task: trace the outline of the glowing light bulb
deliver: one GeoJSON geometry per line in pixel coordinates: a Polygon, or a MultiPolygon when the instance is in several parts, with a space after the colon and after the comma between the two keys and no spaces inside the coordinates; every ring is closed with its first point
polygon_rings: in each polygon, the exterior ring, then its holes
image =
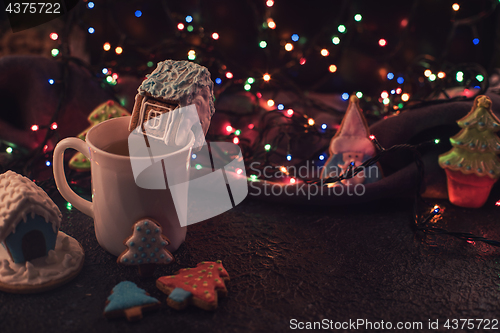
{"type": "Polygon", "coordinates": [[[186,16],[185,20],[187,23],[191,23],[193,21],[193,17],[189,15],[187,16],[186,16]]]}
{"type": "Polygon", "coordinates": [[[390,93],[393,95],[396,93],[396,90],[392,89],[390,93]]]}
{"type": "Polygon", "coordinates": [[[142,12],[140,10],[136,10],[135,13],[134,13],[137,18],[141,17],[142,16],[142,12]]]}
{"type": "Polygon", "coordinates": [[[237,174],[242,174],[243,172],[244,171],[240,168],[236,169],[236,171],[237,174]]]}
{"type": "Polygon", "coordinates": [[[402,90],[402,89],[398,87],[396,90],[396,94],[401,94],[402,90]]]}
{"type": "Polygon", "coordinates": [[[248,127],[250,129],[252,129],[256,126],[253,124],[249,124],[248,127]]]}
{"type": "Polygon", "coordinates": [[[228,133],[232,133],[233,131],[233,127],[231,125],[227,125],[229,126],[226,126],[226,130],[228,133]]]}
{"type": "Polygon", "coordinates": [[[480,41],[479,38],[474,38],[473,41],[474,46],[475,45],[479,44],[480,41]]]}
{"type": "Polygon", "coordinates": [[[238,129],[233,133],[238,136],[239,135],[241,134],[241,130],[239,129],[238,129]]]}
{"type": "Polygon", "coordinates": [[[92,27],[90,27],[89,26],[88,31],[89,34],[93,34],[95,31],[96,30],[92,27]]]}
{"type": "Polygon", "coordinates": [[[440,143],[440,139],[435,139],[434,142],[435,144],[439,144],[440,143]]]}
{"type": "Polygon", "coordinates": [[[54,40],[54,41],[58,39],[58,34],[54,32],[49,35],[50,37],[50,39],[54,40]]]}
{"type": "Polygon", "coordinates": [[[462,71],[458,71],[456,74],[456,79],[458,82],[462,82],[464,78],[464,73],[462,71]]]}
{"type": "Polygon", "coordinates": [[[276,24],[275,23],[272,19],[273,18],[269,18],[267,21],[267,24],[270,29],[274,29],[276,28],[276,24]]]}
{"type": "Polygon", "coordinates": [[[263,80],[266,82],[270,81],[271,77],[271,76],[267,73],[263,75],[263,80]]]}
{"type": "Polygon", "coordinates": [[[191,157],[193,158],[191,159],[196,159],[197,157],[197,156],[194,152],[191,157]]]}
{"type": "Polygon", "coordinates": [[[191,60],[195,60],[196,58],[196,52],[194,50],[190,50],[188,53],[188,59],[191,60]]]}
{"type": "Polygon", "coordinates": [[[460,9],[460,5],[458,3],[454,3],[452,6],[452,8],[454,11],[458,11],[460,9]]]}
{"type": "Polygon", "coordinates": [[[51,162],[47,160],[46,163],[45,163],[47,167],[50,167],[51,166],[51,162]]]}
{"type": "Polygon", "coordinates": [[[271,145],[270,144],[266,144],[264,147],[265,150],[268,151],[271,149],[271,145]]]}
{"type": "Polygon", "coordinates": [[[357,93],[356,91],[356,95],[360,100],[363,96],[363,93],[359,91],[357,93]]]}
{"type": "Polygon", "coordinates": [[[250,77],[247,79],[247,83],[249,84],[253,84],[255,81],[256,80],[252,77],[250,77]]]}
{"type": "Polygon", "coordinates": [[[251,89],[251,85],[249,84],[245,84],[244,87],[245,92],[246,91],[250,91],[251,89]]]}
{"type": "Polygon", "coordinates": [[[410,97],[408,93],[404,93],[403,95],[402,93],[401,100],[405,102],[409,100],[409,96],[410,97]]]}
{"type": "Polygon", "coordinates": [[[329,66],[329,70],[332,74],[333,73],[337,71],[337,66],[333,64],[329,66]]]}
{"type": "Polygon", "coordinates": [[[267,101],[267,105],[270,107],[273,107],[275,103],[274,100],[270,99],[267,101]]]}
{"type": "Polygon", "coordinates": [[[286,157],[287,160],[290,161],[292,160],[292,155],[288,154],[286,157]]]}
{"type": "Polygon", "coordinates": [[[286,51],[292,51],[293,49],[293,45],[290,43],[285,44],[285,47],[284,47],[286,51]]]}
{"type": "Polygon", "coordinates": [[[66,206],[67,210],[71,210],[72,208],[72,204],[68,202],[67,202],[66,206]]]}
{"type": "Polygon", "coordinates": [[[346,28],[344,24],[343,26],[342,24],[337,27],[337,28],[340,33],[344,33],[346,32],[346,28]]]}
{"type": "Polygon", "coordinates": [[[238,144],[240,140],[239,139],[238,137],[234,137],[233,139],[233,143],[236,144],[238,144]]]}
{"type": "Polygon", "coordinates": [[[259,47],[262,48],[266,48],[267,46],[267,42],[265,41],[260,41],[259,43],[259,47]]]}
{"type": "Polygon", "coordinates": [[[110,42],[109,44],[108,42],[103,45],[103,49],[106,51],[109,51],[111,48],[110,42]]]}
{"type": "Polygon", "coordinates": [[[231,72],[227,72],[226,74],[226,78],[231,79],[233,78],[233,74],[231,72]]]}
{"type": "Polygon", "coordinates": [[[192,32],[194,29],[192,25],[188,25],[186,29],[188,32],[192,32]]]}
{"type": "Polygon", "coordinates": [[[200,164],[196,164],[195,167],[197,170],[201,170],[202,169],[202,165],[200,164]]]}
{"type": "Polygon", "coordinates": [[[424,71],[424,75],[425,77],[429,77],[432,73],[432,71],[428,69],[424,71]]]}
{"type": "Polygon", "coordinates": [[[291,41],[297,42],[299,39],[300,38],[298,34],[292,34],[291,39],[293,40],[291,41]]]}
{"type": "Polygon", "coordinates": [[[212,35],[212,37],[214,40],[218,40],[219,38],[219,34],[216,32],[215,31],[212,35]]]}
{"type": "Polygon", "coordinates": [[[388,98],[384,98],[383,100],[383,104],[386,105],[388,105],[390,103],[390,99],[388,98]]]}
{"type": "Polygon", "coordinates": [[[338,45],[340,42],[341,41],[339,37],[335,36],[332,38],[332,43],[336,45],[338,45]]]}
{"type": "Polygon", "coordinates": [[[292,115],[293,117],[294,111],[293,109],[292,109],[288,109],[286,112],[287,116],[291,117],[292,115]]]}
{"type": "Polygon", "coordinates": [[[500,206],[500,200],[495,203],[496,206],[500,206]]]}
{"type": "Polygon", "coordinates": [[[436,79],[436,75],[435,74],[431,74],[428,79],[430,80],[428,81],[435,81],[436,79]]]}
{"type": "Polygon", "coordinates": [[[272,0],[268,0],[267,2],[266,0],[266,4],[268,7],[272,7],[274,5],[274,1],[272,0]]]}
{"type": "Polygon", "coordinates": [[[381,96],[383,99],[388,98],[389,95],[387,91],[383,91],[381,94],[381,96]]]}
{"type": "Polygon", "coordinates": [[[325,57],[329,55],[329,51],[326,49],[322,49],[320,52],[321,55],[325,57]]]}
{"type": "Polygon", "coordinates": [[[55,48],[51,50],[51,54],[54,58],[55,57],[59,54],[59,50],[56,48],[55,48]]]}
{"type": "Polygon", "coordinates": [[[281,111],[282,110],[284,109],[284,105],[280,103],[280,104],[277,105],[277,109],[281,111]]]}
{"type": "Polygon", "coordinates": [[[398,77],[397,80],[398,85],[399,84],[403,84],[404,82],[404,78],[402,77],[398,77]]]}
{"type": "Polygon", "coordinates": [[[55,122],[53,122],[50,127],[52,130],[56,130],[58,127],[57,123],[55,122]]]}
{"type": "Polygon", "coordinates": [[[215,81],[216,84],[220,85],[222,81],[221,78],[216,78],[215,81]]]}
{"type": "Polygon", "coordinates": [[[309,118],[308,120],[308,124],[309,126],[313,126],[315,123],[314,119],[313,118],[309,118]]]}
{"type": "Polygon", "coordinates": [[[358,22],[360,22],[362,20],[362,16],[361,14],[357,14],[354,16],[354,20],[358,22]]]}
{"type": "Polygon", "coordinates": [[[51,86],[52,85],[56,82],[52,79],[49,79],[48,82],[51,86]]]}
{"type": "Polygon", "coordinates": [[[319,160],[324,160],[325,158],[326,157],[322,154],[320,155],[319,156],[319,160]]]}
{"type": "Polygon", "coordinates": [[[117,54],[121,54],[123,52],[123,48],[119,46],[115,48],[116,55],[117,54]]]}
{"type": "Polygon", "coordinates": [[[439,73],[438,71],[437,77],[441,79],[443,79],[446,75],[444,72],[440,71],[439,73]]]}
{"type": "Polygon", "coordinates": [[[383,47],[387,45],[387,41],[384,39],[379,39],[378,43],[379,45],[379,46],[383,47]]]}
{"type": "Polygon", "coordinates": [[[290,177],[290,182],[291,184],[295,184],[296,183],[296,179],[292,177],[291,179],[290,177]]]}
{"type": "Polygon", "coordinates": [[[306,62],[306,58],[302,57],[299,61],[300,65],[304,65],[306,62]]]}
{"type": "Polygon", "coordinates": [[[484,80],[484,76],[480,74],[476,75],[476,80],[480,82],[482,82],[484,80]]]}
{"type": "Polygon", "coordinates": [[[288,172],[287,168],[285,166],[281,166],[280,169],[281,172],[287,174],[288,172]]]}
{"type": "Polygon", "coordinates": [[[6,150],[7,153],[11,154],[13,152],[13,148],[11,147],[7,147],[6,150]]]}
{"type": "Polygon", "coordinates": [[[87,7],[90,9],[93,9],[95,5],[94,2],[91,1],[87,3],[87,7]]]}
{"type": "Polygon", "coordinates": [[[323,123],[321,126],[321,129],[326,130],[327,128],[327,124],[323,123]]]}
{"type": "Polygon", "coordinates": [[[347,100],[349,99],[349,94],[345,92],[345,94],[344,92],[341,96],[342,100],[346,101],[347,100]]]}
{"type": "Polygon", "coordinates": [[[392,80],[394,78],[394,74],[391,72],[390,71],[387,75],[387,78],[388,80],[392,80]]]}
{"type": "Polygon", "coordinates": [[[369,135],[370,140],[372,140],[372,142],[375,138],[376,137],[372,134],[373,135],[369,135]]]}
{"type": "Polygon", "coordinates": [[[106,79],[107,82],[110,83],[114,80],[113,79],[111,76],[107,76],[106,79]]]}
{"type": "Polygon", "coordinates": [[[258,177],[255,175],[250,175],[250,180],[253,181],[258,181],[258,177]]]}
{"type": "Polygon", "coordinates": [[[108,69],[107,68],[103,68],[102,71],[103,74],[107,74],[108,73],[108,69]]]}
{"type": "Polygon", "coordinates": [[[185,26],[184,25],[183,23],[179,23],[177,26],[178,31],[179,30],[183,30],[185,26]]]}

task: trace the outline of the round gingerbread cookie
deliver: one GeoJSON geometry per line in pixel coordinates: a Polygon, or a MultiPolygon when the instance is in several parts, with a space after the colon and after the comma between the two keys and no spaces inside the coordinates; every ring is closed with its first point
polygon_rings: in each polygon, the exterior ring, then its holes
{"type": "Polygon", "coordinates": [[[54,250],[50,250],[47,256],[41,257],[22,263],[14,263],[11,257],[4,246],[0,246],[0,290],[5,292],[25,294],[30,293],[37,293],[53,289],[68,282],[77,276],[83,267],[84,259],[84,253],[83,249],[78,241],[62,232],[60,230],[57,235],[56,244],[54,250]]]}

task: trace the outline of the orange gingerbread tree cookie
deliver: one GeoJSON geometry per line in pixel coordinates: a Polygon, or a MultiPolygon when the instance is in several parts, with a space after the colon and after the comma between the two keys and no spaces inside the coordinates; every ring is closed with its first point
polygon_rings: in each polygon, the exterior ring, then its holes
{"type": "Polygon", "coordinates": [[[163,292],[168,295],[167,304],[171,307],[179,310],[185,308],[189,303],[206,310],[215,310],[218,302],[218,296],[227,296],[227,291],[225,283],[229,282],[229,275],[222,265],[221,260],[215,262],[202,262],[198,264],[196,268],[188,268],[182,269],[175,275],[160,277],[156,283],[157,287],[163,292]]]}
{"type": "Polygon", "coordinates": [[[162,233],[162,228],[152,219],[148,218],[144,218],[134,224],[132,236],[126,239],[124,243],[128,248],[117,258],[117,263],[127,265],[138,265],[140,276],[150,276],[154,273],[155,265],[160,264],[169,264],[175,261],[172,255],[165,247],[169,244],[168,240],[162,233]]]}

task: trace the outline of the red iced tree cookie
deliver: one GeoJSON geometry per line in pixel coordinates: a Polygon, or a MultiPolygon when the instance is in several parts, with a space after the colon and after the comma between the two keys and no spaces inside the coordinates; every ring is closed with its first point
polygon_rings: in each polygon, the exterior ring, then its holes
{"type": "Polygon", "coordinates": [[[165,247],[169,244],[168,239],[163,235],[161,227],[152,219],[148,218],[144,218],[135,223],[133,227],[133,233],[124,243],[128,248],[117,258],[117,263],[127,265],[138,265],[140,276],[150,276],[154,273],[155,265],[162,264],[169,264],[175,261],[172,255],[165,247]]]}
{"type": "Polygon", "coordinates": [[[450,202],[458,206],[473,208],[481,207],[486,201],[493,185],[500,176],[500,159],[497,155],[500,151],[500,138],[494,133],[500,131],[500,121],[491,110],[491,101],[487,96],[481,95],[476,98],[470,112],[456,123],[463,129],[449,140],[454,148],[439,156],[439,164],[446,171],[448,182],[448,191],[450,202]]]}
{"type": "Polygon", "coordinates": [[[156,283],[157,287],[163,292],[168,295],[167,304],[171,307],[179,310],[185,308],[188,304],[192,304],[200,308],[207,310],[216,310],[217,304],[218,296],[227,296],[227,291],[225,283],[229,282],[229,276],[226,270],[224,269],[220,260],[213,262],[202,262],[195,268],[188,268],[182,269],[175,275],[160,277],[156,283]]]}

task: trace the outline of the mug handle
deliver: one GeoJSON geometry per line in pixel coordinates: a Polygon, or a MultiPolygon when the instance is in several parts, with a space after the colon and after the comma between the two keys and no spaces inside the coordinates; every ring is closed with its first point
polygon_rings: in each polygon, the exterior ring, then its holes
{"type": "Polygon", "coordinates": [[[82,198],[71,189],[67,182],[64,170],[64,153],[66,149],[71,148],[75,149],[83,154],[90,160],[90,155],[89,148],[86,142],[78,138],[65,138],[56,145],[53,155],[53,171],[56,185],[59,191],[64,198],[79,210],[90,217],[94,218],[93,206],[92,202],[82,198]]]}

